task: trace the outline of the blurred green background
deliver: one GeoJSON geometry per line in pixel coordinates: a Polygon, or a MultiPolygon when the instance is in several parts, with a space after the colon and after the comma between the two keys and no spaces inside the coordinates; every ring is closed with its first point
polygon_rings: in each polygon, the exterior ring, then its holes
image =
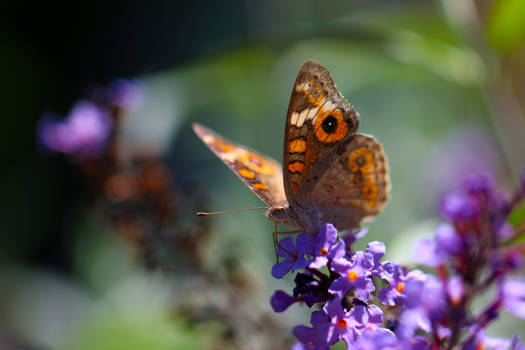
{"type": "MultiPolygon", "coordinates": [[[[198,210],[223,210],[261,206],[260,202],[194,135],[189,125],[196,120],[233,140],[280,160],[286,111],[296,73],[306,59],[315,59],[328,68],[341,92],[361,115],[361,132],[375,135],[383,144],[391,165],[392,199],[382,214],[370,225],[370,234],[358,244],[377,239],[386,242],[389,259],[410,264],[413,242],[425,235],[431,235],[439,219],[440,196],[456,187],[465,174],[483,169],[494,173],[503,187],[512,190],[525,163],[525,2],[521,0],[357,1],[272,0],[259,2],[235,0],[190,2],[170,1],[131,3],[114,1],[61,4],[5,1],[0,5],[0,67],[3,120],[0,140],[3,159],[0,186],[2,195],[0,257],[0,349],[126,349],[275,348],[292,343],[290,330],[296,323],[306,323],[304,310],[294,307],[284,315],[272,315],[268,299],[276,288],[290,290],[290,280],[274,281],[269,272],[274,260],[271,232],[274,224],[254,212],[198,219],[209,223],[210,237],[203,248],[200,270],[215,283],[212,288],[199,274],[180,261],[163,270],[162,256],[153,269],[145,268],[133,249],[113,234],[114,229],[104,218],[99,201],[86,194],[88,185],[73,161],[39,151],[35,125],[44,112],[53,111],[65,116],[72,104],[96,85],[105,85],[118,77],[139,78],[144,90],[144,104],[129,115],[121,131],[121,143],[128,154],[145,147],[156,150],[172,171],[172,180],[185,195],[174,227],[184,235],[185,229],[197,224],[193,213],[198,210]],[[199,300],[223,305],[237,305],[239,309],[226,328],[220,317],[209,317],[206,307],[198,313],[180,309],[186,303],[198,310],[199,300]],[[249,293],[237,294],[228,289],[229,264],[236,264],[249,279],[249,293]],[[204,198],[198,204],[188,198],[204,198]]],[[[510,336],[522,326],[509,316],[491,332],[498,336],[510,336]]]]}

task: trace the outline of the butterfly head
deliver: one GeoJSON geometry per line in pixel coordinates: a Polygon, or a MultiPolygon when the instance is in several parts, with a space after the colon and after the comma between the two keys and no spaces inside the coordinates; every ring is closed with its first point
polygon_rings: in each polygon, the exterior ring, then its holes
{"type": "Polygon", "coordinates": [[[296,217],[294,217],[294,213],[290,210],[288,206],[279,205],[275,205],[269,207],[264,215],[271,220],[276,223],[281,224],[285,224],[295,228],[300,229],[302,228],[298,226],[296,217]]]}

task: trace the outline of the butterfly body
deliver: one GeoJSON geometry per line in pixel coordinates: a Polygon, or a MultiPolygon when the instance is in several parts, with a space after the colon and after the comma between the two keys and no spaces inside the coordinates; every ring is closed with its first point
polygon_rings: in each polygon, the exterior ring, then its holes
{"type": "Polygon", "coordinates": [[[274,222],[286,224],[297,229],[312,233],[317,232],[323,223],[330,222],[340,230],[358,228],[362,221],[379,213],[388,200],[390,186],[387,161],[381,145],[371,136],[356,133],[359,125],[358,115],[337,90],[327,69],[315,61],[307,61],[300,69],[293,89],[287,116],[283,154],[283,167],[274,160],[228,140],[199,124],[193,124],[194,131],[215,154],[229,166],[246,185],[269,206],[265,215],[274,222]]]}

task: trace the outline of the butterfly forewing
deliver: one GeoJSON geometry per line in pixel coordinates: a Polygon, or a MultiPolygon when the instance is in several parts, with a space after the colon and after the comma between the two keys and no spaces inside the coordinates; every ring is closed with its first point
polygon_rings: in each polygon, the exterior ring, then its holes
{"type": "Polygon", "coordinates": [[[228,140],[199,124],[194,123],[193,128],[195,132],[199,137],[245,184],[261,199],[270,206],[281,205],[286,205],[286,200],[282,177],[282,169],[279,163],[269,157],[264,156],[243,146],[234,143],[228,140]]]}
{"type": "Polygon", "coordinates": [[[352,135],[358,129],[358,121],[357,114],[339,93],[327,69],[315,61],[307,61],[299,71],[293,89],[287,116],[283,154],[284,180],[286,194],[290,205],[301,205],[301,197],[311,192],[318,179],[336,157],[335,149],[352,135]]]}

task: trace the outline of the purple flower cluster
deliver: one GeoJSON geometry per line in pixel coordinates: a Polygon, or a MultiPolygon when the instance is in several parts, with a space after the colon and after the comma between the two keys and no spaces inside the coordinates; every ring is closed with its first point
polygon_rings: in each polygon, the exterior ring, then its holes
{"type": "Polygon", "coordinates": [[[104,97],[102,102],[95,96],[91,99],[81,100],[74,105],[67,117],[62,120],[48,114],[43,116],[38,126],[38,136],[41,144],[49,150],[70,155],[77,159],[82,159],[97,156],[104,150],[117,121],[118,111],[135,108],[142,100],[141,89],[138,84],[126,80],[118,79],[103,93],[104,97]]]}
{"type": "Polygon", "coordinates": [[[511,199],[495,187],[493,178],[487,174],[473,174],[465,179],[461,190],[446,197],[442,205],[442,214],[447,222],[439,226],[434,239],[420,242],[416,253],[419,263],[436,268],[436,275],[426,274],[419,270],[410,270],[393,262],[382,261],[386,246],[380,242],[370,242],[365,251],[353,251],[352,244],[363,232],[351,233],[339,238],[338,233],[331,224],[325,224],[317,235],[300,234],[294,241],[290,235],[279,242],[279,256],[284,259],[273,267],[272,275],[279,279],[289,272],[297,272],[292,296],[281,290],[275,292],[271,299],[271,304],[275,312],[282,312],[295,303],[303,303],[314,309],[311,315],[310,326],[301,325],[294,328],[293,333],[299,341],[292,349],[326,349],[342,340],[348,349],[508,349],[524,349],[525,345],[519,345],[517,337],[513,340],[492,338],[485,335],[486,327],[497,318],[503,308],[521,318],[525,318],[525,279],[509,278],[509,274],[522,266],[522,255],[520,246],[509,244],[521,232],[508,222],[509,215],[525,195],[525,180],[511,199]],[[472,313],[472,300],[492,286],[497,286],[496,297],[478,313],[472,313]]]}

